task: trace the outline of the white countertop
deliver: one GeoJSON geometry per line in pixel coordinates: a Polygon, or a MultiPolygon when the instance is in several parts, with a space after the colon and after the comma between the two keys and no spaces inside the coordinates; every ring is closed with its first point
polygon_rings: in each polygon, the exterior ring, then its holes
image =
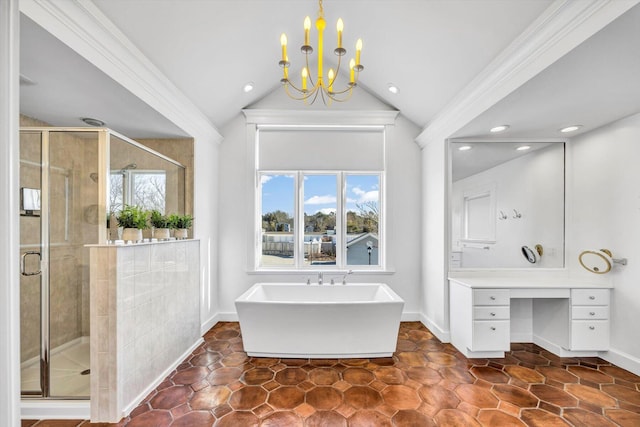
{"type": "Polygon", "coordinates": [[[584,289],[607,288],[614,288],[610,283],[595,283],[576,279],[543,277],[461,277],[451,278],[450,276],[449,280],[470,288],[485,288],[498,289],[502,288],[509,289],[565,289],[580,288],[584,289]]]}

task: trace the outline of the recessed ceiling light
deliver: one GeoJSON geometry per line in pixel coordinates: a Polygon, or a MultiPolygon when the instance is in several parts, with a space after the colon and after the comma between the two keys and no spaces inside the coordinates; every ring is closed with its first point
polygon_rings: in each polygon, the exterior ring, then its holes
{"type": "Polygon", "coordinates": [[[575,131],[582,127],[582,125],[573,125],[560,129],[560,132],[565,133],[567,133],[575,131]]]}
{"type": "Polygon", "coordinates": [[[524,146],[520,146],[515,149],[518,151],[525,151],[530,149],[531,147],[527,145],[522,145],[524,146]]]}
{"type": "Polygon", "coordinates": [[[493,133],[498,133],[506,131],[509,127],[509,125],[500,125],[490,129],[490,132],[493,133]]]}
{"type": "Polygon", "coordinates": [[[473,148],[471,147],[473,146],[466,145],[464,146],[462,146],[458,147],[458,150],[461,151],[467,151],[473,148]]]}
{"type": "Polygon", "coordinates": [[[395,85],[393,83],[389,83],[388,86],[388,91],[394,94],[400,93],[399,92],[399,88],[395,85]]]}
{"type": "Polygon", "coordinates": [[[253,82],[249,82],[244,85],[243,90],[246,93],[251,92],[254,88],[255,87],[253,82]]]}
{"type": "Polygon", "coordinates": [[[81,118],[81,119],[85,124],[96,127],[101,127],[105,126],[105,122],[102,121],[94,118],[81,118]]]}

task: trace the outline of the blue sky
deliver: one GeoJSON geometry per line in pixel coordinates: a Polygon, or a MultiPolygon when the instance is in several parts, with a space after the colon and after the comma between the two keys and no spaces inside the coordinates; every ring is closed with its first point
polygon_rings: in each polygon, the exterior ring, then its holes
{"type": "MultiPolygon", "coordinates": [[[[337,196],[337,181],[335,175],[306,175],[304,185],[304,209],[307,214],[314,214],[320,211],[327,213],[335,212],[337,196]]],[[[294,207],[294,180],[292,175],[264,175],[262,181],[262,214],[277,210],[281,210],[293,215],[294,207]]],[[[347,175],[347,210],[356,210],[356,203],[363,203],[369,201],[378,201],[379,195],[379,177],[375,175],[347,175]]]]}

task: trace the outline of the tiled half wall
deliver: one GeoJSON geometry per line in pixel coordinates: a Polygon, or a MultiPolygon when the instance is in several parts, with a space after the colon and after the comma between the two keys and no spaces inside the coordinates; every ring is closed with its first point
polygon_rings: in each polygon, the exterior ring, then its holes
{"type": "Polygon", "coordinates": [[[90,271],[91,367],[91,422],[117,422],[151,390],[197,345],[201,342],[199,318],[199,240],[184,240],[156,243],[146,243],[131,245],[91,245],[90,271]]]}

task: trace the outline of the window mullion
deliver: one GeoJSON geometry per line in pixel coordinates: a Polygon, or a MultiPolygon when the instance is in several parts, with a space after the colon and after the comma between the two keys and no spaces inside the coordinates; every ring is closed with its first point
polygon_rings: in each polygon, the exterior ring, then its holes
{"type": "Polygon", "coordinates": [[[304,199],[303,195],[304,189],[304,179],[303,172],[299,171],[295,175],[295,189],[296,187],[295,202],[296,210],[294,222],[294,232],[296,245],[295,248],[296,252],[294,255],[296,268],[300,269],[304,267],[304,199]]]}

